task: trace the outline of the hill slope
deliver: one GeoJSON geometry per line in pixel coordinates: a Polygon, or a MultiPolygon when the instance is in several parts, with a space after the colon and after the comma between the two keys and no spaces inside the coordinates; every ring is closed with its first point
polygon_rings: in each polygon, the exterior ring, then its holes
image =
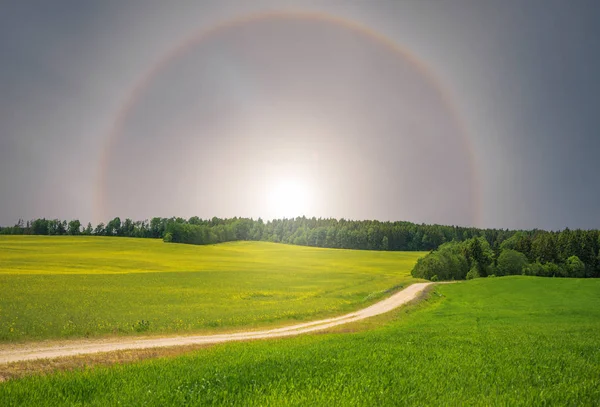
{"type": "Polygon", "coordinates": [[[0,404],[39,405],[51,404],[132,405],[345,405],[597,405],[600,394],[600,280],[550,279],[527,277],[505,277],[438,286],[427,302],[398,311],[395,317],[384,326],[367,332],[307,336],[277,341],[220,345],[173,359],[161,359],[134,364],[29,378],[0,384],[0,404]]]}
{"type": "Polygon", "coordinates": [[[0,299],[0,341],[9,342],[39,339],[108,335],[160,334],[178,332],[200,332],[269,325],[335,315],[363,307],[386,295],[386,290],[416,281],[409,276],[411,268],[422,253],[359,251],[310,248],[260,242],[239,242],[205,246],[174,245],[151,239],[98,237],[36,236],[0,236],[0,283],[3,293],[0,299]]]}

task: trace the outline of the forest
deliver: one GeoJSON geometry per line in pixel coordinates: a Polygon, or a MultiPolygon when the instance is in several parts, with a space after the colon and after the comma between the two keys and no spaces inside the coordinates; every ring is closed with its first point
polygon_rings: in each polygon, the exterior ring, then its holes
{"type": "Polygon", "coordinates": [[[89,223],[84,227],[79,220],[39,219],[25,222],[21,219],[13,226],[0,228],[0,234],[63,235],[85,235],[160,238],[169,243],[182,243],[202,245],[241,240],[267,241],[315,247],[372,250],[411,251],[431,251],[428,255],[419,260],[413,271],[415,277],[437,280],[465,279],[478,277],[520,274],[540,276],[573,277],[600,277],[600,232],[596,230],[573,230],[567,229],[560,231],[487,229],[453,226],[418,224],[407,222],[386,222],[367,220],[362,221],[298,217],[294,219],[278,219],[265,222],[261,219],[237,218],[222,219],[180,218],[154,218],[142,221],[123,220],[117,217],[104,224],[100,223],[94,227],[89,223]]]}
{"type": "Polygon", "coordinates": [[[507,239],[500,243],[499,247],[492,247],[484,237],[475,237],[462,242],[454,241],[442,244],[438,249],[419,259],[412,271],[413,277],[424,278],[434,281],[443,280],[457,280],[510,275],[525,275],[547,277],[600,277],[600,261],[598,253],[598,233],[594,231],[573,231],[566,229],[557,233],[538,231],[532,235],[524,232],[517,232],[507,239]]]}

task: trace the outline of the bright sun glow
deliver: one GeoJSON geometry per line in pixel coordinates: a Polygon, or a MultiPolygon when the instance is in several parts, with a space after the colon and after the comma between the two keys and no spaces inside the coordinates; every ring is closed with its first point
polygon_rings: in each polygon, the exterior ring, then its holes
{"type": "Polygon", "coordinates": [[[305,215],[308,216],[309,207],[311,199],[310,192],[306,185],[298,180],[286,179],[278,182],[270,189],[268,197],[269,212],[275,218],[292,218],[305,215]]]}

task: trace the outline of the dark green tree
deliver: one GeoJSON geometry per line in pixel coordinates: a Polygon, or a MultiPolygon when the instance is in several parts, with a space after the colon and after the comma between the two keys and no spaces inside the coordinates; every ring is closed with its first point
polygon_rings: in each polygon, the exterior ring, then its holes
{"type": "Polygon", "coordinates": [[[69,235],[77,235],[81,233],[81,224],[79,220],[71,220],[68,224],[68,226],[67,231],[69,235]]]}
{"type": "Polygon", "coordinates": [[[497,260],[497,265],[494,273],[498,276],[516,275],[520,275],[523,273],[523,269],[528,263],[527,257],[522,253],[515,250],[508,249],[502,250],[497,260]]]}

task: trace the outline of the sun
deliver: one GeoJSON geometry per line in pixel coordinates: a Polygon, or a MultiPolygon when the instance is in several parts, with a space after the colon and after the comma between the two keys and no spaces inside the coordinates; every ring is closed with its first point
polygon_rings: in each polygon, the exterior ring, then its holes
{"type": "Polygon", "coordinates": [[[268,195],[268,200],[269,212],[273,218],[294,218],[299,216],[308,215],[311,198],[310,191],[306,184],[296,179],[285,179],[277,181],[270,189],[268,195]]]}

